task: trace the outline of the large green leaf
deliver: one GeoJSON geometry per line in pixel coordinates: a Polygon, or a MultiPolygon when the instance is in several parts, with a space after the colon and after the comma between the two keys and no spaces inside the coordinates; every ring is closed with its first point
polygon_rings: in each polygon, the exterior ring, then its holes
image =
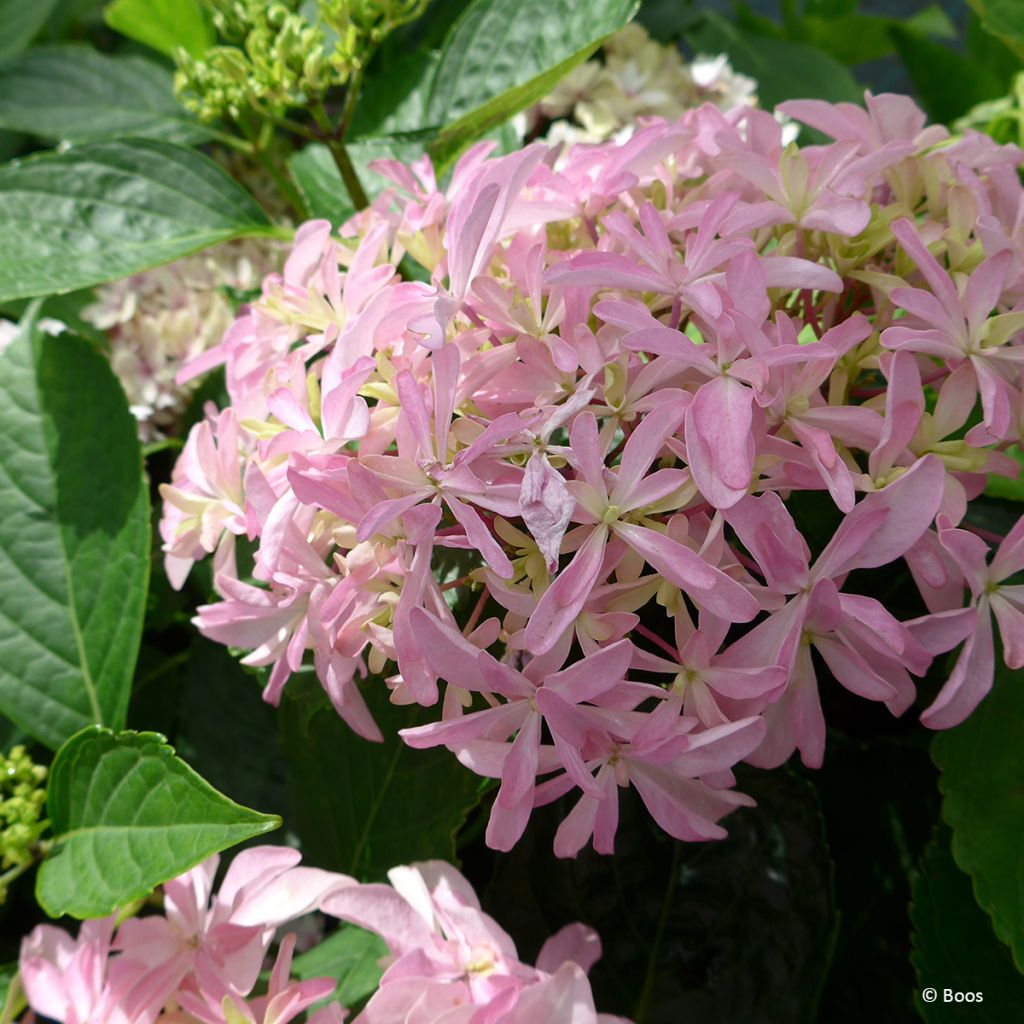
{"type": "Polygon", "coordinates": [[[115,57],[102,54],[84,45],[37,47],[0,65],[0,126],[53,140],[83,141],[92,138],[134,135],[191,143],[208,136],[200,124],[191,118],[174,98],[171,73],[155,63],[138,56],[115,57]]]}
{"type": "Polygon", "coordinates": [[[384,737],[384,743],[372,743],[358,736],[336,715],[315,680],[304,674],[290,683],[280,709],[282,743],[289,766],[290,800],[307,862],[364,879],[380,878],[394,865],[432,858],[454,860],[454,835],[480,797],[480,780],[443,748],[421,751],[407,747],[397,734],[398,729],[432,720],[438,710],[391,705],[385,683],[374,677],[364,694],[384,737]]]}
{"type": "Polygon", "coordinates": [[[411,53],[399,54],[386,64],[380,63],[365,81],[347,138],[351,140],[365,136],[379,136],[413,132],[428,128],[437,128],[427,121],[427,107],[432,81],[441,56],[440,51],[419,49],[411,53]]]}
{"type": "Polygon", "coordinates": [[[892,53],[896,47],[889,30],[894,26],[901,26],[921,34],[956,38],[956,29],[943,10],[935,5],[930,5],[909,18],[899,19],[883,15],[853,13],[837,17],[803,17],[801,24],[807,35],[807,41],[828,53],[843,64],[852,65],[880,59],[892,53]]]}
{"type": "Polygon", "coordinates": [[[292,973],[301,980],[322,977],[335,978],[338,987],[330,1000],[350,1009],[377,988],[382,972],[377,962],[388,955],[388,948],[378,935],[352,925],[342,925],[339,929],[306,952],[296,957],[293,963],[292,973]]]}
{"type": "Polygon", "coordinates": [[[592,0],[584,5],[574,0],[473,0],[446,37],[425,104],[426,125],[444,126],[431,151],[442,164],[466,144],[482,136],[519,111],[542,98],[562,76],[593,53],[603,40],[627,23],[637,9],[636,0],[592,0]]]}
{"type": "Polygon", "coordinates": [[[829,966],[836,923],[830,856],[824,839],[821,815],[813,786],[785,770],[760,773],[742,771],[738,788],[754,796],[759,806],[742,809],[722,820],[729,837],[712,843],[675,842],[656,826],[632,789],[619,789],[620,819],[612,857],[585,848],[575,859],[555,860],[550,850],[555,830],[576,801],[574,796],[534,811],[527,832],[512,851],[495,859],[492,883],[481,893],[484,909],[511,931],[521,951],[536,950],[546,937],[565,924],[579,920],[595,928],[603,939],[604,953],[591,972],[596,1004],[608,1013],[624,1014],[639,1024],[802,1024],[835,1019],[817,1012],[821,986],[829,966]]]}
{"type": "Polygon", "coordinates": [[[1024,730],[1024,672],[1006,669],[998,658],[994,688],[964,723],[935,737],[932,744],[933,758],[942,771],[939,784],[943,795],[943,817],[953,830],[953,854],[959,867],[971,875],[978,904],[991,916],[996,935],[1011,948],[1018,969],[1024,970],[1024,820],[1024,765],[1020,745],[1024,730]]]}
{"type": "Polygon", "coordinates": [[[846,68],[827,53],[807,44],[760,35],[733,25],[725,19],[709,11],[705,13],[702,23],[686,35],[695,50],[708,53],[726,53],[737,71],[756,78],[761,104],[769,110],[784,100],[798,98],[820,98],[833,102],[844,101],[859,102],[862,98],[862,91],[846,68]]]}
{"type": "Polygon", "coordinates": [[[918,986],[915,998],[919,1011],[928,1024],[1005,1024],[1024,1004],[1024,976],[1017,972],[1006,948],[993,933],[990,920],[975,902],[969,877],[958,868],[950,852],[948,830],[940,829],[926,850],[913,881],[910,914],[914,929],[912,959],[917,974],[918,986]],[[981,994],[981,1000],[946,1001],[946,991],[981,994]],[[927,988],[935,991],[936,999],[925,1001],[920,996],[927,988]]]}
{"type": "Polygon", "coordinates": [[[235,237],[271,233],[275,231],[256,202],[209,159],[184,147],[156,140],[133,139],[89,143],[60,152],[51,152],[0,168],[0,225],[4,242],[0,255],[0,300],[67,291],[125,276],[235,237]]]}
{"type": "Polygon", "coordinates": [[[57,845],[38,870],[36,894],[41,907],[52,916],[67,914],[82,918],[103,916],[151,893],[157,885],[184,872],[215,853],[278,827],[281,819],[242,807],[215,790],[178,757],[159,733],[114,732],[93,726],[75,735],[58,753],[51,768],[47,807],[57,845]]]}
{"type": "Polygon", "coordinates": [[[122,390],[104,358],[83,341],[67,334],[55,338],[36,330],[30,312],[19,333],[0,358],[0,711],[54,749],[89,722],[122,727],[141,633],[149,566],[149,507],[135,425],[122,390]]]}
{"type": "Polygon", "coordinates": [[[1024,8],[1019,0],[968,0],[969,4],[981,20],[984,29],[1001,40],[1016,53],[1019,58],[1024,60],[1024,8]]]}
{"type": "Polygon", "coordinates": [[[941,122],[949,122],[962,115],[978,103],[1005,95],[1009,85],[987,64],[970,60],[952,49],[899,26],[892,26],[890,30],[899,55],[905,66],[922,105],[931,119],[941,122]]]}
{"type": "MultiPolygon", "coordinates": [[[[278,813],[283,811],[286,801],[286,766],[276,738],[277,710],[263,700],[258,680],[252,669],[247,669],[222,646],[202,637],[196,637],[182,666],[176,718],[175,745],[182,756],[213,785],[237,801],[278,813]]],[[[158,677],[152,684],[154,689],[163,688],[167,680],[158,677]]]]}
{"type": "Polygon", "coordinates": [[[0,0],[0,58],[18,53],[25,49],[43,26],[57,5],[58,0],[0,0]]]}
{"type": "Polygon", "coordinates": [[[200,57],[215,41],[215,35],[210,18],[200,0],[114,0],[105,8],[104,16],[108,25],[116,31],[174,58],[178,48],[182,48],[194,57],[200,57]]]}

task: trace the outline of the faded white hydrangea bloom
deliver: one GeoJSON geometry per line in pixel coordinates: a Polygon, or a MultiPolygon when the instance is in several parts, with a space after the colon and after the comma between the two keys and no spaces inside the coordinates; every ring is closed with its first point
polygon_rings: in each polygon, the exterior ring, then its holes
{"type": "Polygon", "coordinates": [[[262,278],[280,264],[280,243],[258,240],[227,242],[198,254],[97,288],[95,302],[82,310],[82,318],[109,335],[111,366],[125,389],[131,410],[139,424],[139,437],[146,442],[157,440],[173,429],[185,409],[196,382],[178,386],[175,379],[182,365],[219,341],[234,319],[239,295],[259,288],[262,278]]]}
{"type": "MultiPolygon", "coordinates": [[[[17,335],[19,326],[16,322],[0,318],[0,354],[4,351],[17,335]]],[[[37,321],[36,327],[41,331],[54,336],[58,335],[67,329],[66,325],[61,321],[51,318],[44,318],[37,321]]]]}
{"type": "Polygon", "coordinates": [[[590,60],[576,67],[557,84],[550,94],[516,124],[525,136],[543,121],[551,122],[544,136],[548,142],[596,143],[631,134],[638,118],[654,116],[675,120],[686,110],[710,101],[723,110],[757,105],[756,81],[733,70],[725,56],[699,56],[689,65],[676,47],[652,40],[643,26],[632,22],[605,42],[603,60],[590,60]]]}

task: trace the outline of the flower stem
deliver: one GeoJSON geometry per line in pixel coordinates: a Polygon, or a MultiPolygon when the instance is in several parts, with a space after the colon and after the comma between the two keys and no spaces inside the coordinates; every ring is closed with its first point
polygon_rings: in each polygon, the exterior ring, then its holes
{"type": "Polygon", "coordinates": [[[651,1006],[654,984],[658,968],[658,956],[664,934],[679,873],[681,843],[677,840],[673,846],[673,854],[661,909],[649,955],[644,984],[633,1015],[636,1024],[644,1024],[651,1006]]]}

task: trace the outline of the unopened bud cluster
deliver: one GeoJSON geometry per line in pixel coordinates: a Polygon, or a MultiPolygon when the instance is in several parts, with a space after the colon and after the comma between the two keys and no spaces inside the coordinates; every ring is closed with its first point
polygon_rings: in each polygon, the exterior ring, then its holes
{"type": "Polygon", "coordinates": [[[366,62],[373,48],[394,28],[421,13],[427,0],[319,0],[313,20],[296,0],[266,3],[261,0],[206,0],[225,45],[214,46],[198,58],[180,51],[175,89],[185,106],[203,120],[209,121],[226,116],[236,120],[249,108],[278,112],[319,100],[333,87],[344,85],[366,62]]]}
{"type": "MultiPolygon", "coordinates": [[[[32,849],[47,825],[41,820],[46,797],[45,790],[47,767],[35,764],[22,745],[12,747],[7,757],[0,757],[0,850],[0,866],[4,869],[27,865],[32,861],[32,849]]],[[[0,891],[0,903],[4,894],[0,891]]]]}

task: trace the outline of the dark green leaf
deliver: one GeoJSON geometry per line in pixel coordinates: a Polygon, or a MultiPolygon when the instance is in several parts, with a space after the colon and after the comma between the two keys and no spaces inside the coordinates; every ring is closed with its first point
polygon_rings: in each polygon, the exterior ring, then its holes
{"type": "Polygon", "coordinates": [[[571,0],[474,0],[448,33],[426,103],[426,126],[445,126],[431,153],[443,164],[467,144],[495,128],[516,113],[542,98],[565,73],[592,54],[604,39],[627,23],[637,8],[636,0],[593,0],[585,5],[571,0]]]}
{"type": "Polygon", "coordinates": [[[57,0],[0,0],[0,58],[19,53],[25,49],[44,25],[57,4],[57,0]]]}
{"type": "Polygon", "coordinates": [[[828,53],[843,64],[852,65],[880,59],[894,52],[895,44],[889,28],[903,26],[908,30],[927,35],[939,35],[946,38],[955,38],[956,30],[945,13],[939,8],[933,5],[902,21],[898,19],[876,14],[851,14],[835,18],[805,17],[802,23],[807,33],[807,40],[828,53]]]}
{"type": "Polygon", "coordinates": [[[366,80],[360,94],[360,100],[348,135],[349,139],[417,131],[429,126],[426,109],[431,85],[440,57],[440,51],[419,51],[414,53],[399,55],[366,80]]]}
{"type": "Polygon", "coordinates": [[[828,843],[834,862],[835,899],[840,923],[834,954],[817,1019],[824,1024],[861,1024],[865,1021],[904,1022],[912,1012],[913,974],[909,958],[909,873],[931,835],[940,808],[935,771],[918,724],[910,714],[896,721],[883,709],[851,696],[842,706],[828,698],[847,692],[836,682],[819,673],[826,719],[831,724],[823,768],[804,773],[819,795],[828,843]],[[870,737],[865,741],[854,740],[835,731],[837,724],[870,737]],[[866,977],[874,979],[870,986],[863,984],[866,977]]]}
{"type": "Polygon", "coordinates": [[[993,689],[963,724],[937,735],[932,744],[933,758],[942,771],[939,784],[943,795],[943,817],[953,830],[953,854],[959,867],[971,875],[978,904],[991,916],[996,935],[1011,948],[1018,969],[1024,970],[1024,898],[1021,887],[1024,876],[1024,764],[1020,751],[1020,740],[1024,733],[1024,672],[1005,669],[999,657],[993,689]]]}
{"type": "Polygon", "coordinates": [[[285,776],[283,760],[276,737],[277,711],[262,699],[258,679],[229,654],[225,647],[198,637],[185,660],[177,715],[176,746],[182,757],[215,787],[239,802],[281,812],[285,802],[285,776]]]}
{"type": "Polygon", "coordinates": [[[898,52],[906,68],[921,103],[931,119],[940,122],[949,122],[964,114],[977,103],[1003,95],[1008,87],[988,66],[969,60],[948,47],[894,25],[890,30],[898,52]]]}
{"type": "Polygon", "coordinates": [[[957,867],[949,848],[950,835],[947,829],[940,829],[926,850],[912,884],[911,920],[914,926],[912,960],[917,974],[918,986],[915,999],[919,1011],[928,1024],[1001,1024],[1014,1019],[1015,1014],[1024,1004],[1024,978],[1015,968],[1008,950],[994,935],[990,920],[975,902],[969,877],[957,867]],[[946,991],[980,994],[981,1000],[946,1001],[946,991]],[[920,993],[927,988],[936,990],[937,999],[924,1002],[920,993]]]}
{"type": "Polygon", "coordinates": [[[301,980],[319,977],[329,977],[336,980],[338,988],[330,1000],[350,1009],[375,990],[383,971],[377,962],[388,955],[388,948],[379,936],[352,925],[342,925],[338,930],[306,952],[296,957],[293,963],[292,974],[301,980]]]}
{"type": "Polygon", "coordinates": [[[105,22],[117,32],[173,58],[179,46],[194,57],[200,57],[216,41],[213,26],[200,0],[113,0],[104,11],[105,22]]]}
{"type": "Polygon", "coordinates": [[[0,221],[4,228],[4,243],[0,259],[0,300],[72,290],[135,273],[235,237],[274,233],[264,213],[250,196],[209,159],[189,149],[157,140],[136,139],[89,143],[57,153],[48,153],[0,168],[0,221]]]}
{"type": "Polygon", "coordinates": [[[80,45],[38,47],[0,65],[0,126],[51,140],[83,141],[92,138],[134,135],[187,143],[204,139],[208,133],[186,113],[173,96],[171,73],[144,57],[112,57],[80,45]]]}
{"type": "Polygon", "coordinates": [[[47,807],[57,845],[38,870],[36,894],[41,907],[52,916],[100,917],[149,894],[157,885],[192,868],[212,854],[279,827],[281,819],[242,807],[215,790],[178,757],[158,733],[115,733],[105,729],[89,728],[74,736],[58,753],[51,768],[47,807]]]}
{"type": "Polygon", "coordinates": [[[636,18],[648,31],[652,38],[665,43],[674,42],[687,32],[700,19],[701,13],[690,5],[683,4],[676,0],[646,0],[641,5],[636,18]]]}
{"type": "Polygon", "coordinates": [[[696,51],[712,53],[726,53],[737,71],[753,77],[758,83],[758,92],[762,105],[769,110],[782,101],[795,98],[818,98],[835,102],[844,101],[859,102],[862,97],[861,90],[845,67],[829,55],[807,44],[757,35],[734,26],[723,18],[711,12],[706,12],[702,25],[688,34],[687,39],[696,51]]]}
{"type": "Polygon", "coordinates": [[[315,680],[304,674],[288,684],[280,711],[282,743],[289,766],[290,800],[307,862],[364,879],[379,878],[394,865],[432,858],[454,860],[454,835],[480,797],[480,780],[445,749],[415,750],[405,745],[396,731],[434,719],[438,710],[391,705],[385,683],[373,677],[363,693],[385,738],[383,743],[371,743],[352,732],[327,702],[315,680]]]}
{"type": "Polygon", "coordinates": [[[31,313],[0,361],[0,711],[54,749],[89,722],[122,726],[141,632],[149,565],[148,491],[144,484],[135,424],[122,391],[107,362],[85,342],[68,334],[53,338],[35,329],[31,313]]]}
{"type": "Polygon", "coordinates": [[[986,67],[995,78],[1004,83],[1004,92],[1010,94],[1013,78],[1021,68],[1024,59],[1024,45],[1015,44],[1010,40],[992,34],[983,25],[980,18],[972,11],[968,13],[966,28],[964,35],[965,53],[974,64],[986,67]]]}
{"type": "Polygon", "coordinates": [[[524,959],[531,963],[545,937],[569,922],[580,920],[598,930],[604,951],[591,973],[596,1003],[604,1012],[625,1014],[644,1024],[741,1024],[802,1024],[819,1019],[814,1011],[829,962],[836,923],[830,861],[813,787],[788,772],[756,773],[748,770],[737,787],[756,797],[759,807],[740,810],[722,821],[729,838],[707,844],[677,843],[658,829],[631,790],[620,790],[621,816],[613,857],[599,855],[587,848],[574,860],[553,860],[551,850],[552,835],[572,803],[535,810],[526,834],[513,851],[497,860],[493,882],[485,893],[484,908],[510,930],[524,959]]]}
{"type": "Polygon", "coordinates": [[[1024,5],[1018,0],[987,0],[984,9],[983,24],[986,30],[1015,46],[1024,46],[1024,5]]]}

